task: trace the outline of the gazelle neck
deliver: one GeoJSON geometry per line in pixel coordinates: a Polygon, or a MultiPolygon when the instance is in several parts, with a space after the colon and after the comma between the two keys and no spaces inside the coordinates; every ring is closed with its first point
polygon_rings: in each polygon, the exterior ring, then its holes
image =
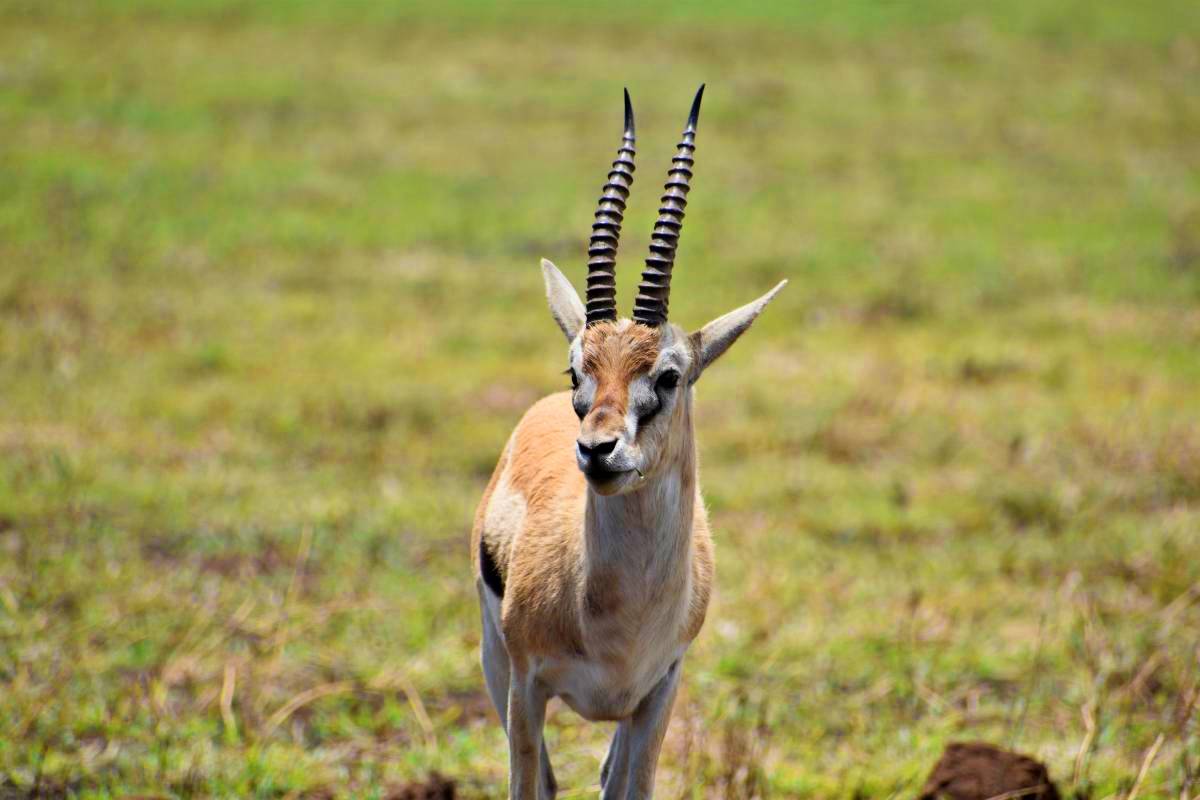
{"type": "Polygon", "coordinates": [[[673,428],[663,464],[644,480],[638,490],[614,496],[603,496],[587,487],[584,533],[587,559],[592,566],[617,561],[639,563],[645,567],[666,567],[670,561],[684,562],[690,542],[696,493],[697,473],[696,447],[691,415],[691,397],[680,410],[682,417],[673,428]]]}

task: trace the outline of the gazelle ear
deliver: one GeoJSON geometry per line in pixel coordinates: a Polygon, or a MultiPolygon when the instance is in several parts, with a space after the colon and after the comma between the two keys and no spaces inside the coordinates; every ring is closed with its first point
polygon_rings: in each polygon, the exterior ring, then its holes
{"type": "Polygon", "coordinates": [[[586,315],[585,308],[575,289],[557,267],[547,259],[542,259],[541,263],[549,307],[554,318],[568,340],[573,341],[585,324],[586,315]]]}
{"type": "Polygon", "coordinates": [[[714,320],[689,336],[697,359],[697,368],[693,375],[693,382],[714,361],[728,349],[751,325],[766,306],[787,283],[785,279],[760,298],[714,320]]]}

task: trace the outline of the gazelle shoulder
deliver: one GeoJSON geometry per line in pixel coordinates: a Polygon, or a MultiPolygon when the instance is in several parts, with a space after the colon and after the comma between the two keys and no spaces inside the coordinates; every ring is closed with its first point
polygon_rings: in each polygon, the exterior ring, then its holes
{"type": "Polygon", "coordinates": [[[561,518],[563,512],[573,510],[572,497],[582,498],[585,488],[584,481],[574,462],[574,444],[578,423],[571,406],[569,392],[548,395],[533,405],[522,418],[512,433],[494,470],[474,515],[471,540],[472,557],[477,573],[480,567],[481,543],[485,544],[503,573],[507,573],[511,546],[517,535],[529,525],[541,530],[548,518],[561,518]]]}
{"type": "Polygon", "coordinates": [[[521,420],[513,434],[506,477],[508,485],[523,497],[530,513],[537,514],[566,495],[584,496],[585,480],[576,465],[575,441],[579,431],[579,421],[573,410],[569,392],[560,392],[543,398],[533,405],[521,420]]]}

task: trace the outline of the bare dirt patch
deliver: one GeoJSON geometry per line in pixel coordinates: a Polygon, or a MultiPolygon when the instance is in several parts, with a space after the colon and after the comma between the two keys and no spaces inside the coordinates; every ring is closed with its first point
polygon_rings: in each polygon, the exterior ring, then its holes
{"type": "Polygon", "coordinates": [[[385,795],[385,800],[456,800],[456,783],[451,779],[445,777],[434,771],[423,781],[412,782],[391,790],[385,795]]]}
{"type": "Polygon", "coordinates": [[[1016,798],[1028,798],[1034,800],[1059,800],[1060,796],[1044,765],[1030,757],[981,742],[949,744],[924,785],[918,800],[985,800],[1002,797],[1012,800],[1016,798]]]}

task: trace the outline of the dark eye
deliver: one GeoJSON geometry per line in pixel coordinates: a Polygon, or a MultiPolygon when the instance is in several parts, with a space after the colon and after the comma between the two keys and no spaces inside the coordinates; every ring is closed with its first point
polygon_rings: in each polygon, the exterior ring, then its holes
{"type": "Polygon", "coordinates": [[[670,390],[676,388],[680,379],[678,371],[670,370],[660,375],[656,382],[656,388],[664,390],[670,390]]]}
{"type": "Polygon", "coordinates": [[[573,368],[570,368],[566,371],[570,378],[572,391],[577,390],[579,385],[579,380],[577,375],[573,368]]]}

